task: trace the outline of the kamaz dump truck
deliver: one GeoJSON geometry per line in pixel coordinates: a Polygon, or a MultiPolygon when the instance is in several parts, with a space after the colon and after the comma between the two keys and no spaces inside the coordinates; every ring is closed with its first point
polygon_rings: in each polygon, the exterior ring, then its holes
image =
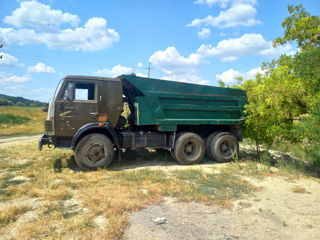
{"type": "Polygon", "coordinates": [[[243,110],[246,103],[246,96],[244,91],[236,89],[225,88],[140,77],[132,74],[111,78],[80,76],[66,76],[60,82],[56,90],[53,100],[48,107],[48,116],[45,122],[45,133],[39,138],[39,147],[40,151],[43,145],[53,146],[59,148],[74,150],[75,159],[79,167],[84,170],[94,170],[101,167],[107,167],[115,157],[115,152],[120,153],[124,149],[152,148],[169,150],[173,159],[182,164],[197,164],[204,158],[205,153],[210,158],[220,162],[230,161],[237,155],[239,148],[238,141],[242,140],[241,124],[244,120],[243,110]],[[130,111],[125,118],[123,113],[124,105],[130,111]]]}

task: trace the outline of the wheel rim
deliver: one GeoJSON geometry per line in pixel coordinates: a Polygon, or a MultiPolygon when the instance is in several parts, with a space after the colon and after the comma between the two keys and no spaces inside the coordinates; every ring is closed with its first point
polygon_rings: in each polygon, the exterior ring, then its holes
{"type": "Polygon", "coordinates": [[[104,145],[97,143],[92,143],[86,150],[86,157],[88,161],[92,163],[96,163],[104,159],[105,157],[105,152],[104,145]]]}
{"type": "Polygon", "coordinates": [[[187,141],[184,145],[183,151],[184,149],[184,154],[189,158],[191,158],[195,156],[199,147],[198,144],[197,144],[193,141],[187,141]]]}
{"type": "Polygon", "coordinates": [[[220,150],[221,154],[225,157],[229,157],[233,156],[233,155],[235,151],[235,146],[231,141],[225,140],[221,142],[220,146],[220,150]]]}

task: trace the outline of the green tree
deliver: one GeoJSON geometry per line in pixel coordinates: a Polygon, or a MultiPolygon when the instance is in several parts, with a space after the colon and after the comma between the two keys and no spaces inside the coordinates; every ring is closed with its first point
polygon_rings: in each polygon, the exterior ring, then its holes
{"type": "Polygon", "coordinates": [[[291,15],[285,19],[282,25],[285,29],[284,36],[278,38],[273,41],[274,46],[282,45],[288,42],[297,41],[298,46],[302,50],[306,50],[313,47],[318,47],[320,43],[320,21],[319,16],[311,16],[305,9],[302,4],[297,6],[289,5],[288,7],[288,11],[291,15]]]}
{"type": "MultiPolygon", "coordinates": [[[[319,104],[320,94],[320,75],[319,26],[320,20],[318,16],[312,16],[304,9],[302,5],[297,6],[287,6],[290,14],[281,25],[285,28],[285,35],[273,41],[275,46],[281,45],[296,40],[299,50],[295,55],[291,56],[282,55],[279,59],[274,60],[270,63],[266,63],[262,67],[266,72],[262,75],[257,75],[255,79],[247,80],[243,82],[239,81],[234,87],[240,87],[247,91],[248,103],[246,106],[247,120],[245,124],[245,134],[256,142],[257,146],[264,143],[268,149],[275,140],[299,141],[306,140],[313,144],[314,140],[305,132],[311,130],[301,126],[307,124],[302,119],[309,114],[314,112],[315,105],[319,104]],[[304,134],[297,134],[297,129],[304,129],[304,134]]],[[[313,117],[318,115],[311,114],[308,118],[308,123],[314,122],[313,117]]]]}
{"type": "Polygon", "coordinates": [[[304,114],[306,110],[305,106],[309,105],[309,96],[304,94],[304,89],[301,83],[290,70],[287,66],[281,66],[271,69],[269,72],[263,75],[257,75],[255,80],[246,80],[241,86],[242,89],[246,90],[248,101],[245,111],[247,115],[246,128],[246,135],[256,141],[257,144],[266,144],[269,148],[275,139],[291,139],[292,137],[291,130],[293,129],[295,120],[297,120],[300,115],[304,114]]]}
{"type": "Polygon", "coordinates": [[[315,107],[310,115],[304,119],[303,119],[301,123],[297,129],[295,129],[295,133],[299,136],[301,140],[301,144],[303,144],[304,148],[307,152],[311,159],[312,159],[314,165],[320,176],[320,101],[316,107],[315,107]]]}
{"type": "Polygon", "coordinates": [[[224,83],[222,80],[219,80],[218,83],[218,87],[226,87],[225,81],[224,83]]]}
{"type": "Polygon", "coordinates": [[[17,102],[16,105],[22,107],[20,106],[24,106],[26,105],[22,102],[17,102]]]}

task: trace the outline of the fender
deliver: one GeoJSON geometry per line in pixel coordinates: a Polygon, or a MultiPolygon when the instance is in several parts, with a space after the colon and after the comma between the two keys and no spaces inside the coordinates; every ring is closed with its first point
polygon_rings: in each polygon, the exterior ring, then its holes
{"type": "Polygon", "coordinates": [[[93,123],[89,123],[83,126],[79,129],[77,131],[73,136],[71,146],[74,151],[75,147],[75,146],[82,134],[89,130],[98,129],[103,129],[110,133],[113,139],[113,141],[118,150],[119,148],[120,150],[120,145],[118,135],[115,130],[109,122],[97,122],[93,123]],[[98,125],[102,123],[103,123],[103,127],[98,125]]]}

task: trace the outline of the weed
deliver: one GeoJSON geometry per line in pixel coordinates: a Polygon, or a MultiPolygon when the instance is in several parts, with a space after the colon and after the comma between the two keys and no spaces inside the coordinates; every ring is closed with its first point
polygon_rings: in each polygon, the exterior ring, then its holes
{"type": "Polygon", "coordinates": [[[224,202],[232,199],[239,198],[255,189],[250,184],[236,176],[224,173],[219,174],[215,174],[205,173],[199,170],[190,170],[184,171],[178,170],[180,171],[174,171],[174,176],[180,181],[172,194],[176,197],[179,195],[176,191],[181,192],[182,198],[186,200],[204,200],[208,202],[213,200],[217,204],[224,204],[224,202]]]}
{"type": "Polygon", "coordinates": [[[19,216],[30,210],[30,207],[28,206],[10,206],[12,207],[8,207],[3,210],[0,211],[0,226],[3,227],[17,220],[19,216]]]}
{"type": "Polygon", "coordinates": [[[252,206],[252,204],[248,202],[246,202],[241,201],[239,202],[239,206],[240,206],[248,208],[252,206]]]}
{"type": "Polygon", "coordinates": [[[314,227],[310,224],[308,224],[307,223],[306,228],[311,229],[314,227]]]}
{"type": "Polygon", "coordinates": [[[8,173],[3,175],[0,177],[0,189],[4,189],[8,187],[10,184],[10,179],[11,179],[16,175],[10,174],[12,173],[8,173]]]}
{"type": "Polygon", "coordinates": [[[308,192],[305,188],[301,187],[296,187],[292,188],[292,191],[295,193],[309,193],[310,194],[310,192],[308,192]]]}
{"type": "Polygon", "coordinates": [[[131,184],[132,183],[137,184],[134,182],[140,182],[150,180],[148,181],[159,182],[164,182],[168,181],[167,176],[163,171],[159,170],[153,170],[145,169],[141,169],[141,170],[125,172],[126,171],[119,172],[117,175],[120,179],[130,183],[131,184]]]}
{"type": "Polygon", "coordinates": [[[31,119],[27,117],[12,115],[14,114],[1,114],[0,112],[0,124],[12,125],[16,125],[26,123],[30,121],[31,119]]]}

